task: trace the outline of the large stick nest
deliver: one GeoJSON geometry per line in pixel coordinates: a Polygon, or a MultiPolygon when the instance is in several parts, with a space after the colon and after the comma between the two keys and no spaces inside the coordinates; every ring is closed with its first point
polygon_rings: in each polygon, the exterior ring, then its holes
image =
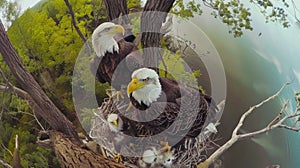
{"type": "MultiPolygon", "coordinates": [[[[104,148],[108,157],[113,157],[117,154],[116,149],[116,145],[112,137],[118,136],[111,131],[106,120],[108,115],[114,113],[118,114],[121,111],[125,111],[129,103],[129,99],[124,99],[116,101],[112,98],[107,98],[98,109],[99,110],[95,113],[91,123],[91,129],[89,134],[100,146],[104,148]]],[[[174,158],[173,157],[172,167],[196,167],[198,164],[206,159],[207,150],[214,148],[214,144],[212,140],[214,135],[202,133],[193,140],[185,140],[184,147],[188,150],[172,150],[174,158]]],[[[124,153],[128,156],[123,156],[123,164],[129,167],[142,167],[140,163],[141,163],[142,157],[126,157],[129,156],[134,156],[135,153],[131,153],[133,148],[141,147],[137,145],[140,142],[133,141],[135,142],[125,143],[121,145],[121,151],[122,156],[124,153]]],[[[154,148],[159,149],[163,146],[159,142],[151,144],[154,148]]],[[[134,118],[134,111],[130,111],[126,112],[126,116],[130,116],[134,118]]],[[[159,165],[155,165],[155,167],[163,167],[165,166],[159,165]]],[[[140,151],[144,151],[147,149],[140,149],[140,151]]],[[[143,156],[140,152],[138,156],[143,156]]],[[[152,166],[148,165],[145,167],[154,167],[152,166]]]]}

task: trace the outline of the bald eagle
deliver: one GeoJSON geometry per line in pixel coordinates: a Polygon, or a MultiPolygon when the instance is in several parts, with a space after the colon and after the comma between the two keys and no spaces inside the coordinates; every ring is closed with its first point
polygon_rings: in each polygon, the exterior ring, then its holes
{"type": "Polygon", "coordinates": [[[108,82],[112,87],[119,91],[122,85],[126,85],[130,80],[130,76],[133,71],[141,67],[143,62],[141,55],[138,49],[134,43],[125,41],[122,35],[124,32],[124,28],[120,25],[115,24],[111,22],[104,22],[95,29],[92,35],[92,44],[97,56],[90,62],[90,67],[91,71],[96,78],[99,82],[104,83],[108,82]]]}
{"type": "MultiPolygon", "coordinates": [[[[172,125],[176,120],[180,120],[179,125],[175,126],[173,130],[178,128],[179,129],[169,133],[175,136],[183,136],[183,141],[187,138],[196,138],[201,132],[206,118],[209,112],[215,112],[217,109],[211,97],[202,93],[201,91],[195,88],[180,84],[173,79],[165,78],[160,78],[154,70],[147,68],[142,68],[132,72],[132,81],[128,84],[127,93],[133,105],[140,110],[144,110],[151,115],[160,114],[154,119],[148,122],[144,122],[143,124],[146,128],[151,130],[155,134],[164,131],[172,125]]],[[[143,115],[141,116],[149,117],[149,115],[143,115]]]]}
{"type": "MultiPolygon", "coordinates": [[[[188,140],[193,139],[198,136],[201,132],[208,114],[217,110],[212,99],[209,95],[202,94],[200,90],[180,84],[173,79],[163,78],[159,78],[158,74],[153,70],[148,68],[142,68],[132,72],[132,81],[128,84],[127,93],[133,105],[139,110],[136,114],[138,120],[132,120],[121,113],[119,111],[111,117],[109,122],[116,128],[125,134],[138,137],[145,137],[159,134],[163,132],[166,137],[161,137],[161,141],[169,142],[175,149],[183,149],[184,143],[188,140]],[[179,136],[181,140],[177,141],[179,136]]],[[[168,144],[166,144],[164,149],[168,148],[168,144]]]]}
{"type": "Polygon", "coordinates": [[[209,105],[211,104],[214,108],[215,105],[211,97],[202,93],[201,90],[188,86],[181,84],[179,84],[176,80],[168,78],[160,78],[157,73],[153,70],[148,68],[140,68],[132,73],[131,78],[132,78],[131,82],[127,85],[127,94],[131,101],[134,106],[140,110],[144,110],[150,107],[151,103],[156,102],[167,102],[178,103],[179,98],[191,94],[196,93],[200,95],[200,100],[205,100],[209,105]]]}

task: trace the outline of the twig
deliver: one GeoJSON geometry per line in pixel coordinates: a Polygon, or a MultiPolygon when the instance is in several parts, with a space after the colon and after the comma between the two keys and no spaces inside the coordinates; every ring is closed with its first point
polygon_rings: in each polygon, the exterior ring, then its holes
{"type": "MultiPolygon", "coordinates": [[[[11,93],[15,93],[16,94],[21,98],[25,100],[30,104],[34,103],[34,102],[27,92],[21,89],[14,86],[10,83],[9,82],[10,91],[11,93]]],[[[32,106],[33,114],[26,112],[18,112],[21,113],[33,116],[37,122],[38,124],[41,128],[41,129],[45,130],[44,128],[37,118],[35,113],[34,110],[36,108],[40,109],[39,108],[35,103],[33,108],[32,106]]],[[[7,89],[7,86],[4,86],[0,84],[0,91],[3,91],[7,89]]]]}
{"type": "Polygon", "coordinates": [[[234,130],[232,134],[232,136],[237,135],[238,132],[243,125],[244,121],[248,115],[249,115],[256,109],[260,107],[264,104],[268,102],[278,96],[282,91],[289,83],[284,84],[282,87],[281,87],[279,91],[276,92],[273,96],[269,97],[258,104],[252,107],[245,113],[244,113],[240,119],[240,120],[237,126],[234,130]]]}
{"type": "Polygon", "coordinates": [[[2,148],[8,152],[12,157],[13,155],[13,154],[2,142],[1,144],[2,148]]]}
{"type": "Polygon", "coordinates": [[[5,168],[13,168],[13,167],[0,158],[0,164],[5,168]]]}
{"type": "Polygon", "coordinates": [[[270,127],[279,121],[281,116],[282,116],[289,102],[289,99],[284,105],[282,109],[279,113],[275,118],[276,119],[272,120],[268,126],[269,127],[270,127]]]}
{"type": "Polygon", "coordinates": [[[45,130],[45,129],[40,122],[37,117],[33,109],[33,116],[38,124],[41,128],[44,132],[45,130]]]}

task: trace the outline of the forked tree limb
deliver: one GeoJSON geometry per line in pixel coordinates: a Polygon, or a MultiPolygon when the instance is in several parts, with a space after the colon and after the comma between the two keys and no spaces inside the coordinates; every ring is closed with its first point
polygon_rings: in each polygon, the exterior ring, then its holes
{"type": "Polygon", "coordinates": [[[283,85],[275,94],[271,96],[254,106],[250,107],[250,109],[243,114],[240,119],[239,122],[233,132],[232,135],[233,136],[238,134],[238,132],[243,125],[246,118],[246,117],[252,113],[253,113],[254,110],[260,107],[266,103],[277,97],[282,91],[289,83],[287,83],[283,85]]]}
{"type": "Polygon", "coordinates": [[[286,116],[283,116],[286,109],[289,101],[286,101],[279,113],[266,127],[259,130],[248,133],[238,134],[239,131],[244,124],[244,122],[247,117],[248,116],[254,112],[254,110],[260,107],[266,103],[277,97],[282,91],[289,83],[286,83],[274,94],[256,105],[252,107],[242,115],[237,125],[234,130],[230,139],[213,153],[212,155],[203,162],[198,165],[198,168],[207,168],[226,151],[233,145],[238,141],[242,140],[249,139],[255,136],[261,135],[270,131],[277,128],[283,128],[289,130],[296,131],[300,131],[300,127],[286,125],[285,122],[290,119],[295,119],[300,116],[300,113],[298,112],[297,111],[291,114],[287,114],[286,116]]]}

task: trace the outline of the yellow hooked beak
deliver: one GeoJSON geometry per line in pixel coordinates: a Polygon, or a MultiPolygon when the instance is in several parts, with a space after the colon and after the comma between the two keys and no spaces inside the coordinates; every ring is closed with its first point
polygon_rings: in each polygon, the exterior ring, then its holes
{"type": "Polygon", "coordinates": [[[109,32],[113,34],[122,33],[123,36],[125,33],[125,32],[124,28],[120,25],[116,25],[112,28],[114,29],[109,30],[111,31],[109,32]]]}
{"type": "Polygon", "coordinates": [[[127,93],[128,97],[129,97],[131,93],[147,85],[144,83],[138,83],[138,79],[137,78],[133,78],[129,84],[128,83],[127,89],[127,93]]]}
{"type": "Polygon", "coordinates": [[[117,127],[118,127],[118,123],[116,119],[115,121],[114,119],[113,124],[114,125],[117,127]]]}

